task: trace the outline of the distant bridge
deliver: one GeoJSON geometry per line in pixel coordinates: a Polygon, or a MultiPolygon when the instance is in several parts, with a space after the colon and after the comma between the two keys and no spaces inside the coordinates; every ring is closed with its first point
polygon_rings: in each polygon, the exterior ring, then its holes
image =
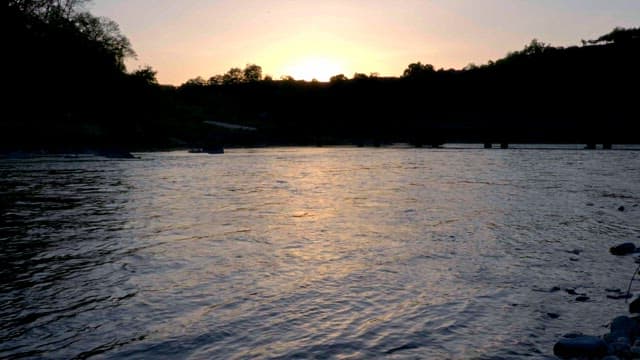
{"type": "MultiPolygon", "coordinates": [[[[597,144],[595,143],[588,143],[585,145],[585,149],[588,149],[593,150],[597,149],[597,144]]],[[[607,150],[611,150],[612,148],[612,144],[610,143],[606,143],[602,144],[602,149],[607,150]]],[[[509,143],[503,142],[498,144],[501,149],[508,149],[509,147],[509,143]]],[[[493,148],[493,143],[486,142],[485,141],[484,146],[485,149],[489,149],[493,148]]]]}

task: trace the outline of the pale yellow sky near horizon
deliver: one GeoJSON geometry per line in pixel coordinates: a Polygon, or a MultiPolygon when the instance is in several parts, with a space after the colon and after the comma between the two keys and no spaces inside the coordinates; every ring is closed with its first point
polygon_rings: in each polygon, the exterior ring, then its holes
{"type": "Polygon", "coordinates": [[[205,78],[226,72],[231,67],[243,67],[249,63],[261,65],[265,74],[278,78],[284,74],[307,80],[314,78],[323,81],[336,74],[343,73],[350,78],[354,72],[369,73],[376,72],[383,76],[399,76],[409,63],[419,61],[432,64],[437,68],[461,68],[472,62],[479,64],[502,57],[508,52],[520,49],[534,37],[557,46],[578,45],[581,39],[593,38],[608,32],[616,26],[640,27],[640,1],[635,0],[405,0],[183,0],[179,2],[167,0],[96,0],[87,8],[96,15],[108,17],[119,23],[122,31],[132,42],[139,58],[128,62],[129,70],[148,64],[158,71],[158,78],[161,83],[178,85],[197,76],[205,78]]]}

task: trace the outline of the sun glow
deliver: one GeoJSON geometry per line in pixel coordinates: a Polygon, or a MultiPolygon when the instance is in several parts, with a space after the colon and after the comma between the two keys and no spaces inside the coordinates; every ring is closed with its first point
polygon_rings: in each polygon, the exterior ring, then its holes
{"type": "Polygon", "coordinates": [[[344,73],[345,68],[340,61],[334,59],[319,57],[308,57],[310,58],[305,58],[295,61],[284,69],[283,73],[292,77],[297,80],[303,80],[310,81],[314,79],[320,81],[329,81],[330,78],[335,75],[344,73]]]}

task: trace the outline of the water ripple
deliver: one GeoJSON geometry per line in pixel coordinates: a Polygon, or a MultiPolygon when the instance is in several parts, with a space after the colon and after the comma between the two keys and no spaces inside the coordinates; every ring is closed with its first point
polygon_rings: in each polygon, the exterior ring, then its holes
{"type": "Polygon", "coordinates": [[[140,154],[141,161],[53,158],[0,162],[0,358],[229,358],[549,358],[553,342],[562,333],[572,331],[593,332],[624,309],[624,303],[606,299],[606,288],[626,286],[633,259],[609,260],[605,253],[610,245],[639,238],[640,161],[636,152],[554,150],[490,151],[467,149],[422,149],[278,148],[228,151],[224,156],[196,156],[183,152],[140,154]],[[587,293],[592,301],[578,304],[566,291],[549,292],[553,286],[587,293]]]}

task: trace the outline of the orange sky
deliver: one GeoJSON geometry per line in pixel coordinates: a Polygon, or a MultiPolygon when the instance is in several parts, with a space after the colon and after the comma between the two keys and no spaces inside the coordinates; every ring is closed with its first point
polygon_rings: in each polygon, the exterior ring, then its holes
{"type": "Polygon", "coordinates": [[[557,46],[576,45],[583,38],[594,38],[609,31],[615,26],[640,26],[640,1],[628,0],[366,0],[95,0],[89,8],[96,15],[109,17],[119,23],[124,34],[128,36],[138,54],[138,60],[128,62],[129,69],[148,64],[157,70],[160,82],[178,85],[195,76],[208,77],[226,72],[231,67],[244,67],[248,62],[261,65],[265,73],[277,78],[283,75],[291,75],[298,79],[326,81],[332,75],[343,73],[350,77],[356,72],[398,76],[410,62],[421,61],[439,67],[460,68],[472,62],[480,64],[502,57],[509,51],[520,49],[534,37],[557,46]]]}

